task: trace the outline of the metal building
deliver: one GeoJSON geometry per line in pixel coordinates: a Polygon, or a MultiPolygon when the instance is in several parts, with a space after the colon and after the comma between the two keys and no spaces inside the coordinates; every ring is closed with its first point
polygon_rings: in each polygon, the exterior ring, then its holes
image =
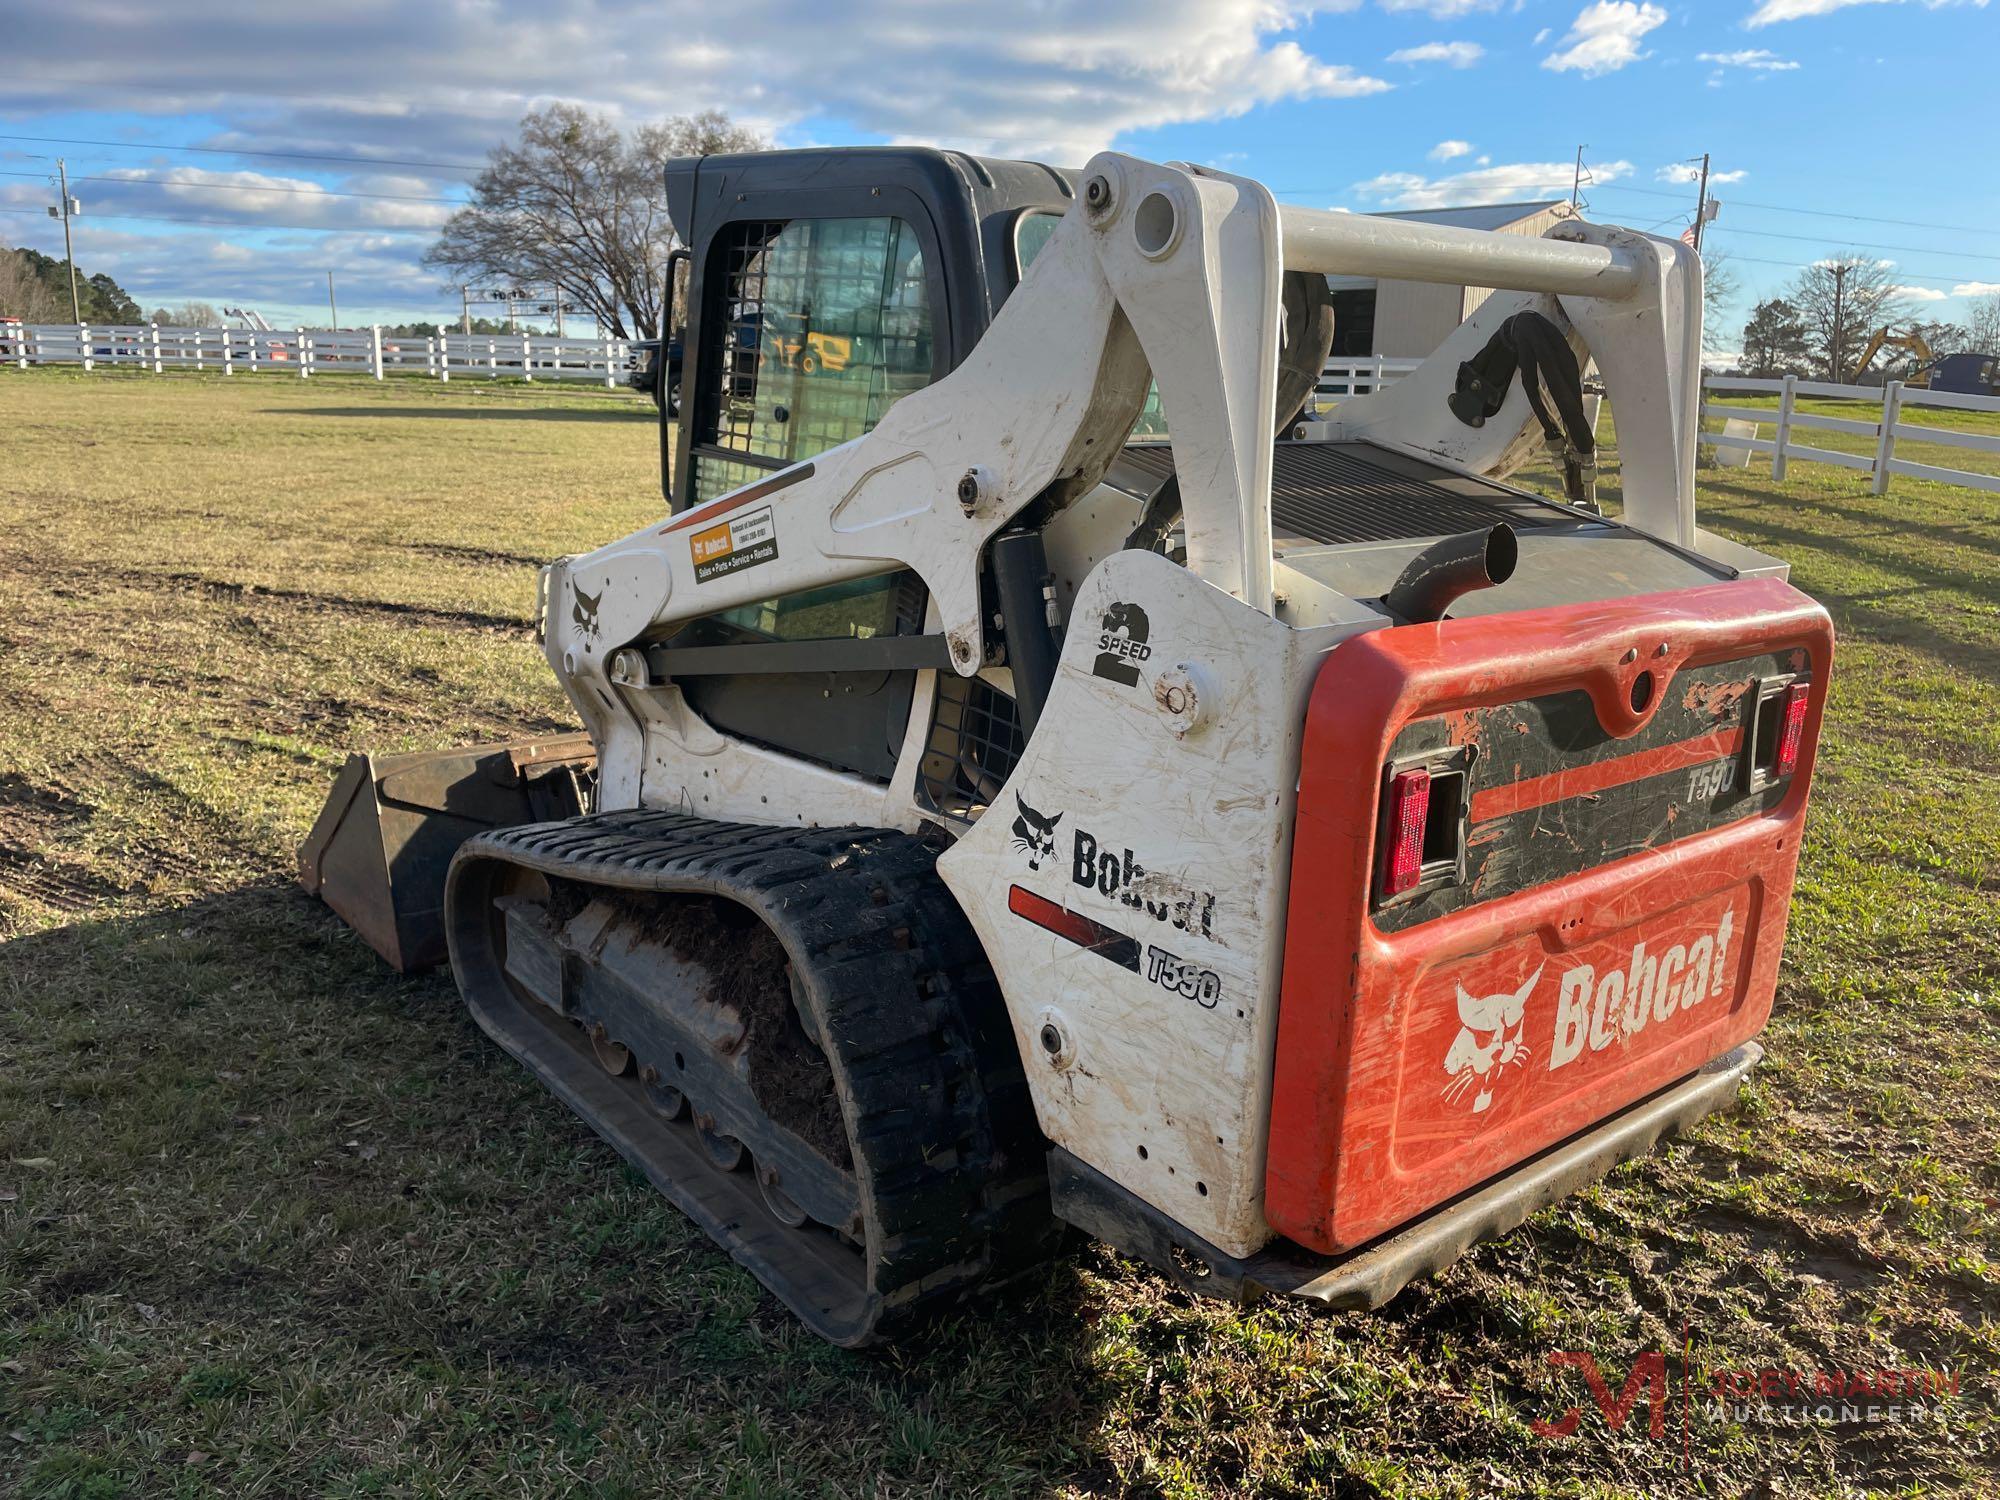
{"type": "MultiPolygon", "coordinates": [[[[1328,278],[1334,293],[1335,316],[1334,358],[1365,358],[1375,354],[1394,359],[1426,358],[1492,293],[1490,288],[1336,276],[1328,278]]],[[[1379,217],[1538,237],[1571,213],[1567,199],[1387,213],[1379,217]]]]}

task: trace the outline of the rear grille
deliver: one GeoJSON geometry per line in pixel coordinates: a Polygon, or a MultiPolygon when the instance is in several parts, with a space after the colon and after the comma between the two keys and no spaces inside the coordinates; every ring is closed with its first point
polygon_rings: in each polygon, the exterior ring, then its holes
{"type": "MultiPolygon", "coordinates": [[[[1302,441],[1275,445],[1272,490],[1272,529],[1277,538],[1323,544],[1388,541],[1459,533],[1507,522],[1519,528],[1559,524],[1574,519],[1562,509],[1475,478],[1444,474],[1434,481],[1400,467],[1421,468],[1420,461],[1388,456],[1360,445],[1302,441]]],[[[1119,487],[1149,494],[1173,472],[1173,452],[1167,444],[1126,447],[1108,480],[1119,487]]]]}

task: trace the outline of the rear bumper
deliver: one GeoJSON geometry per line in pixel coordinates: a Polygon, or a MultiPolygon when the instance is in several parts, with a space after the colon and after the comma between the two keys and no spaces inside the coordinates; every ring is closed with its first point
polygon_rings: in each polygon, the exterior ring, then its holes
{"type": "Polygon", "coordinates": [[[1163,1271],[1189,1291],[1243,1302],[1267,1292],[1309,1299],[1337,1309],[1373,1309],[1384,1305],[1412,1280],[1439,1272],[1475,1244],[1513,1230],[1538,1210],[1598,1180],[1614,1166],[1648,1151],[1658,1140],[1733,1104],[1746,1077],[1764,1055],[1760,1044],[1746,1041],[1693,1073],[1370,1244],[1336,1256],[1321,1256],[1283,1239],[1248,1259],[1227,1256],[1057,1147],[1051,1154],[1051,1188],[1056,1214],[1098,1239],[1163,1271]]]}

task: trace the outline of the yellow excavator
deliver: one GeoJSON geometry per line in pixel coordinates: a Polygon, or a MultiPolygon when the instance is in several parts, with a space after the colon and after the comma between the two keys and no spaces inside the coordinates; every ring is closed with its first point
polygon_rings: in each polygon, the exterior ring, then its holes
{"type": "Polygon", "coordinates": [[[1914,328],[1906,334],[1897,334],[1886,324],[1872,335],[1854,367],[1854,379],[1858,381],[1868,369],[1874,357],[1885,347],[1902,349],[1909,353],[1913,361],[1911,371],[1902,378],[1905,387],[1928,388],[1937,356],[1926,340],[1914,328]]]}

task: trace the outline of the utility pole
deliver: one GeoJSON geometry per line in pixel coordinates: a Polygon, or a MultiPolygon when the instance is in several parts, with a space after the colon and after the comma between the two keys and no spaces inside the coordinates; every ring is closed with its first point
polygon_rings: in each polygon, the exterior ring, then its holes
{"type": "Polygon", "coordinates": [[[1710,167],[1710,154],[1705,152],[1701,160],[1698,208],[1694,226],[1693,248],[1699,256],[1707,215],[1707,190],[1710,167]]]}
{"type": "Polygon", "coordinates": [[[1588,143],[1583,143],[1577,147],[1570,205],[1573,217],[1580,214],[1580,190],[1583,173],[1582,157],[1588,143]]]}
{"type": "Polygon", "coordinates": [[[330,322],[329,327],[334,330],[338,330],[337,306],[335,300],[334,274],[329,269],[326,274],[329,304],[330,322]]]}
{"type": "Polygon", "coordinates": [[[1849,268],[1843,261],[1832,268],[1835,281],[1835,287],[1832,326],[1829,347],[1832,382],[1837,385],[1843,383],[1844,365],[1843,345],[1844,341],[1844,281],[1849,268]]]}
{"type": "Polygon", "coordinates": [[[470,304],[469,289],[467,284],[461,284],[462,308],[462,334],[470,337],[470,304]]]}
{"type": "Polygon", "coordinates": [[[58,158],[60,216],[62,220],[65,239],[65,250],[72,304],[73,319],[78,325],[82,323],[73,250],[71,226],[71,213],[72,201],[67,188],[66,164],[63,158],[58,158]]]}

